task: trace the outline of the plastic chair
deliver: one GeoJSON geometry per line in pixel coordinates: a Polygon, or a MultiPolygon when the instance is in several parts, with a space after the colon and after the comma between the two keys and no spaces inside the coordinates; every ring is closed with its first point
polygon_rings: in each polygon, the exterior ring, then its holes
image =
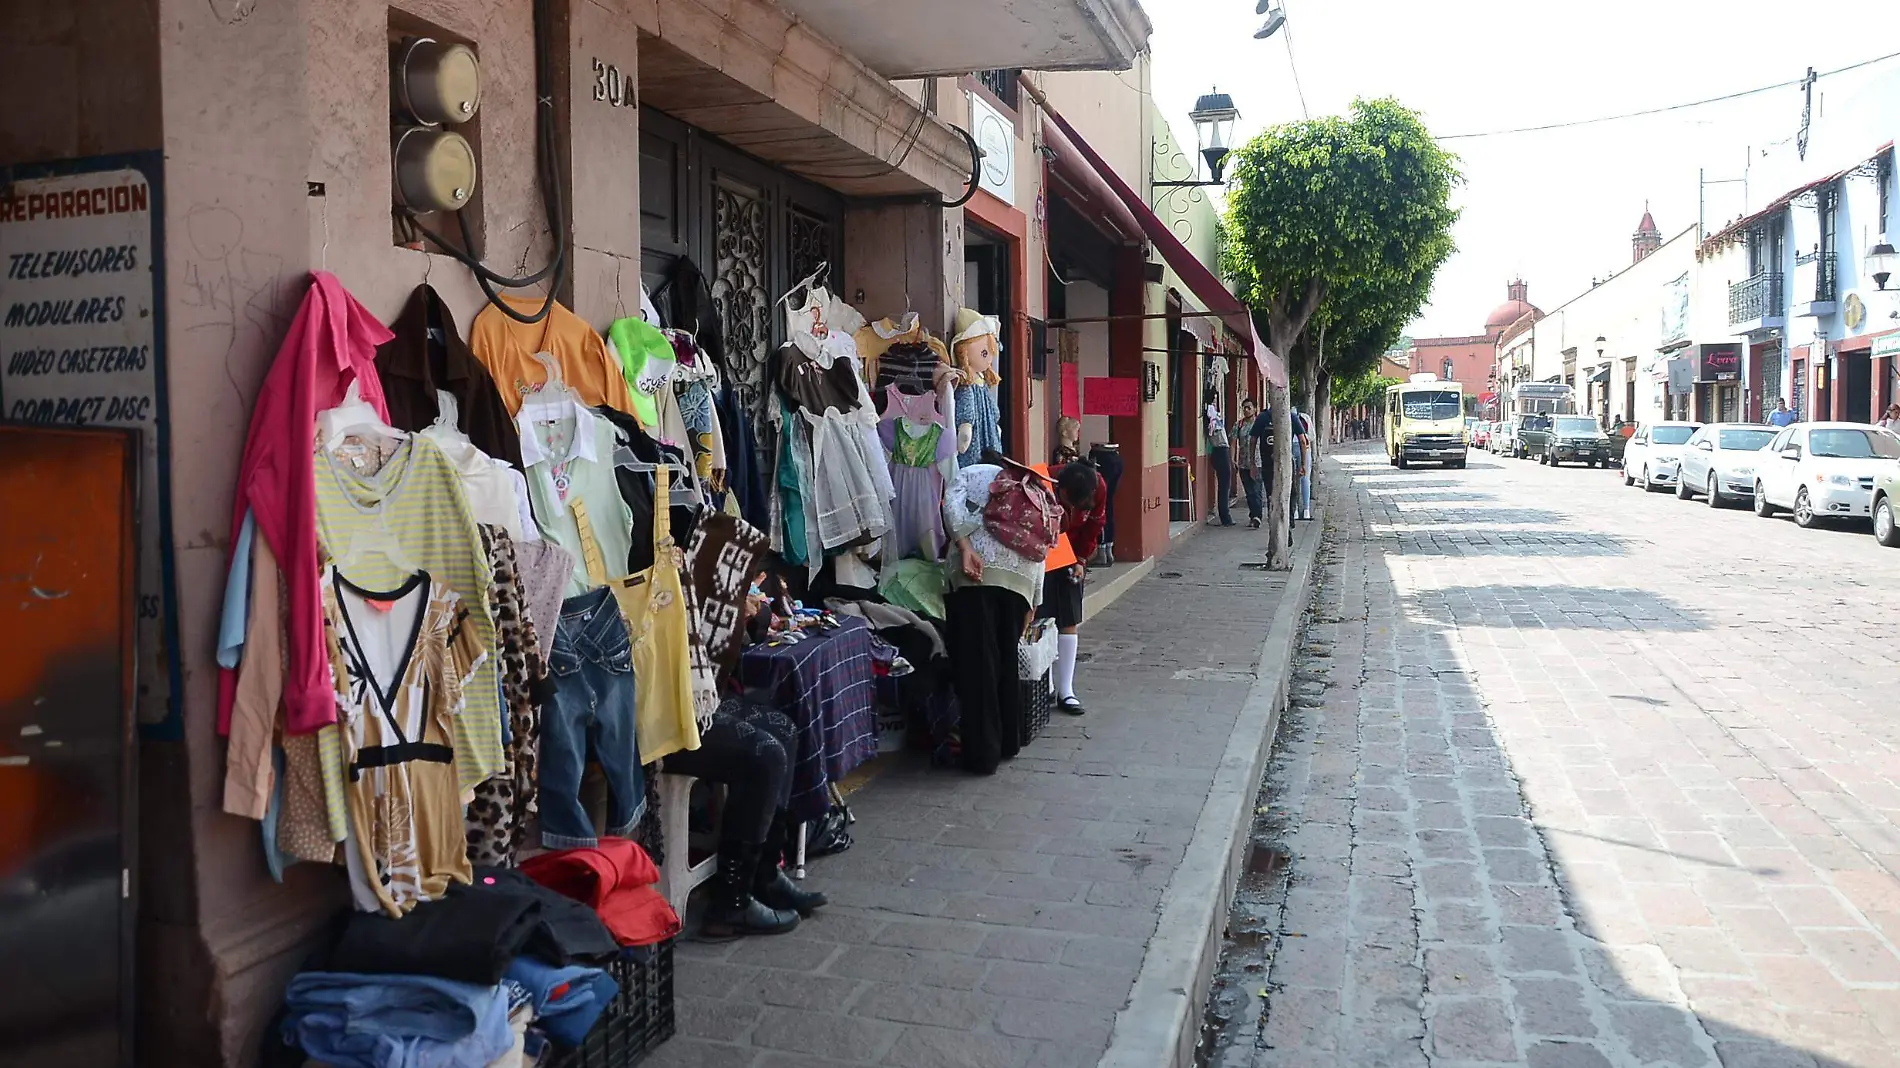
{"type": "Polygon", "coordinates": [[[690,805],[692,790],[697,780],[691,776],[661,772],[658,785],[665,850],[665,860],[661,867],[661,892],[678,916],[684,919],[692,890],[713,878],[717,873],[718,859],[716,850],[697,864],[691,863],[690,835],[690,805]]]}

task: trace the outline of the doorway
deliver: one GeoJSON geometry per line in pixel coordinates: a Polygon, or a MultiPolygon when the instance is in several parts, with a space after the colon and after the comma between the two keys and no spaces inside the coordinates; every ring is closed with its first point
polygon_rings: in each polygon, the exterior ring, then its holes
{"type": "Polygon", "coordinates": [[[1023,359],[1025,354],[1014,352],[1008,341],[1012,334],[1009,326],[1014,309],[1009,305],[1012,291],[1011,266],[1011,249],[1007,239],[989,232],[966,219],[965,234],[965,297],[968,307],[984,315],[994,316],[1003,327],[1003,342],[995,370],[1001,381],[997,396],[1002,440],[1007,443],[1013,440],[1016,382],[1016,361],[1023,359]]]}
{"type": "Polygon", "coordinates": [[[1872,371],[1870,350],[1843,351],[1837,354],[1837,374],[1842,401],[1842,419],[1851,422],[1869,423],[1873,420],[1872,371]]]}

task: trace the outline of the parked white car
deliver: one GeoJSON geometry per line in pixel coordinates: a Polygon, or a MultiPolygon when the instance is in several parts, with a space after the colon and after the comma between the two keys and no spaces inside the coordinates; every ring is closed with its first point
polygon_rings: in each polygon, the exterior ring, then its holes
{"type": "Polygon", "coordinates": [[[1758,463],[1754,491],[1755,514],[1766,517],[1784,509],[1792,512],[1797,525],[1806,528],[1825,518],[1869,518],[1875,478],[1900,460],[1900,438],[1885,430],[1862,423],[1818,422],[1789,425],[1774,436],[1758,463]]]}
{"type": "Polygon", "coordinates": [[[1777,428],[1764,424],[1738,423],[1711,423],[1699,428],[1686,442],[1680,455],[1676,492],[1678,498],[1688,500],[1704,495],[1711,507],[1718,508],[1752,498],[1758,464],[1765,455],[1762,451],[1777,434],[1777,428]]]}
{"type": "Polygon", "coordinates": [[[1668,421],[1641,425],[1626,445],[1624,460],[1624,485],[1641,485],[1650,492],[1668,489],[1676,484],[1680,453],[1687,440],[1701,427],[1701,423],[1668,421]]]}

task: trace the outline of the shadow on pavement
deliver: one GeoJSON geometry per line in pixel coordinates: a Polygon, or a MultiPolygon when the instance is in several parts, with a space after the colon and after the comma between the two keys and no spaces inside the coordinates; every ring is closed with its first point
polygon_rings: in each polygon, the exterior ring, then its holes
{"type": "Polygon", "coordinates": [[[1486,585],[1442,587],[1415,593],[1406,601],[1413,615],[1462,626],[1631,631],[1693,631],[1710,629],[1708,617],[1665,596],[1638,588],[1553,585],[1486,585]]]}

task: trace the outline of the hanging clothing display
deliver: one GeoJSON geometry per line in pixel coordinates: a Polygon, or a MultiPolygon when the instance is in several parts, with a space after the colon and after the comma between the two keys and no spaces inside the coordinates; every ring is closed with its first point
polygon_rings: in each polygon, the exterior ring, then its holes
{"type": "Polygon", "coordinates": [[[946,479],[955,477],[955,439],[932,394],[907,395],[894,386],[886,386],[887,406],[879,427],[881,441],[889,456],[889,473],[895,489],[891,531],[887,541],[887,565],[904,556],[918,556],[932,560],[942,559],[946,543],[943,521],[943,504],[946,479]]]}
{"type": "MultiPolygon", "coordinates": [[[[814,289],[803,307],[787,310],[789,341],[778,352],[774,378],[801,422],[795,429],[808,441],[811,455],[810,477],[798,487],[815,515],[820,549],[831,550],[882,537],[890,528],[889,504],[894,494],[887,462],[875,436],[877,416],[857,366],[855,343],[845,327],[862,318],[847,306],[832,300],[822,289],[814,289]],[[821,301],[829,303],[824,337],[812,333],[813,306],[821,301]]],[[[821,563],[808,545],[806,564],[821,563]]]]}
{"type": "MultiPolygon", "coordinates": [[[[655,508],[653,531],[655,565],[639,575],[613,577],[594,537],[595,529],[583,500],[570,502],[581,537],[584,562],[593,585],[610,588],[628,625],[636,687],[637,738],[643,762],[650,763],[678,750],[697,748],[699,720],[709,719],[718,704],[708,676],[702,685],[695,686],[689,648],[687,606],[682,590],[681,553],[671,538],[668,508],[655,508]]],[[[670,494],[670,471],[663,467],[656,474],[658,498],[670,494]]]]}
{"type": "Polygon", "coordinates": [[[888,318],[856,328],[854,341],[864,368],[864,379],[877,389],[894,384],[914,393],[935,388],[937,369],[951,364],[951,356],[944,343],[923,327],[919,314],[912,310],[896,320],[888,318]]]}
{"type": "MultiPolygon", "coordinates": [[[[518,413],[527,395],[547,381],[546,369],[533,357],[535,353],[551,353],[560,365],[562,380],[584,405],[606,404],[623,411],[632,411],[632,401],[621,366],[611,356],[604,340],[588,323],[557,302],[542,323],[522,324],[491,305],[476,316],[470,332],[469,349],[494,379],[502,402],[511,416],[518,413]]],[[[544,298],[504,296],[500,298],[520,313],[531,314],[539,311],[544,298]]]]}
{"type": "MultiPolygon", "coordinates": [[[[376,348],[391,339],[392,334],[346,291],[334,274],[317,271],[259,392],[247,435],[235,490],[231,537],[235,546],[247,513],[254,516],[258,534],[269,543],[284,574],[287,667],[283,693],[286,724],[292,733],[308,733],[336,721],[336,705],[323,648],[316,523],[313,506],[316,472],[311,450],[311,430],[318,412],[341,403],[351,382],[359,384],[362,400],[387,419],[387,409],[374,361],[376,348]]],[[[228,670],[221,672],[218,723],[220,734],[228,733],[236,676],[228,670]]]]}
{"type": "MultiPolygon", "coordinates": [[[[655,503],[654,475],[615,464],[614,474],[621,498],[631,515],[629,546],[624,574],[635,574],[653,566],[654,548],[651,536],[655,503]]],[[[661,445],[643,430],[633,416],[601,406],[593,409],[594,414],[610,423],[618,433],[618,446],[626,449],[639,461],[652,464],[671,463],[685,471],[687,464],[685,451],[676,447],[661,445]]],[[[689,534],[698,517],[695,507],[689,504],[672,503],[670,523],[676,538],[689,534]]]]}
{"type": "MultiPolygon", "coordinates": [[[[419,569],[457,596],[468,617],[479,649],[494,649],[495,633],[486,598],[493,575],[457,474],[438,446],[424,436],[404,435],[379,467],[373,451],[389,443],[346,441],[336,453],[320,452],[318,461],[326,467],[316,485],[318,535],[330,560],[346,579],[364,589],[391,589],[419,569]]],[[[455,756],[462,787],[471,788],[502,769],[500,692],[493,659],[483,657],[467,690],[467,712],[454,718],[455,756]]],[[[336,775],[335,757],[326,757],[326,775],[336,775]]]]}
{"type": "MultiPolygon", "coordinates": [[[[491,456],[479,448],[456,424],[458,402],[444,391],[439,396],[438,419],[420,433],[437,445],[459,475],[471,514],[478,525],[500,527],[515,541],[538,536],[529,505],[526,481],[519,469],[491,456]]],[[[513,438],[518,456],[519,436],[513,438]]]]}
{"type": "MultiPolygon", "coordinates": [[[[481,528],[494,578],[488,599],[497,630],[497,655],[508,729],[504,742],[505,765],[499,774],[476,786],[466,812],[467,853],[472,864],[511,867],[525,841],[527,826],[537,812],[537,759],[541,716],[533,693],[548,675],[537,626],[529,611],[514,541],[500,528],[481,528]]],[[[553,610],[541,618],[553,619],[553,610]]]]}
{"type": "Polygon", "coordinates": [[[685,556],[686,583],[694,598],[693,626],[698,639],[715,667],[730,669],[739,655],[744,638],[743,623],[747,616],[747,600],[752,580],[762,568],[768,545],[765,533],[730,515],[711,515],[702,520],[692,534],[685,556]]]}
{"type": "Polygon", "coordinates": [[[451,740],[451,723],[463,714],[463,691],[487,653],[459,608],[458,595],[420,571],[386,592],[359,586],[331,567],[325,574],[324,595],[335,641],[333,656],[349,777],[350,842],[347,850],[353,898],[359,909],[400,916],[420,902],[441,899],[450,881],[471,881],[451,740]]]}
{"type": "Polygon", "coordinates": [[[487,368],[472,354],[458,332],[450,309],[431,285],[418,285],[392,328],[393,337],[376,350],[376,364],[382,376],[390,424],[401,430],[422,431],[440,420],[439,393],[447,393],[455,401],[455,413],[448,423],[460,429],[480,452],[515,468],[521,467],[518,436],[511,413],[487,368]]]}
{"type": "Polygon", "coordinates": [[[600,840],[579,792],[590,759],[599,766],[608,788],[607,836],[627,837],[638,823],[646,808],[646,779],[634,731],[635,682],[631,643],[626,623],[609,589],[599,588],[564,600],[558,620],[555,643],[548,665],[554,687],[542,710],[538,797],[541,845],[548,850],[591,848],[600,840]]]}
{"type": "Polygon", "coordinates": [[[568,553],[573,561],[567,595],[576,597],[600,585],[590,579],[582,554],[582,542],[570,505],[575,500],[586,500],[599,521],[596,526],[597,548],[611,559],[624,559],[629,551],[632,516],[621,499],[611,463],[618,438],[612,425],[577,403],[567,401],[548,407],[524,408],[518,419],[533,514],[542,536],[568,553]]]}

